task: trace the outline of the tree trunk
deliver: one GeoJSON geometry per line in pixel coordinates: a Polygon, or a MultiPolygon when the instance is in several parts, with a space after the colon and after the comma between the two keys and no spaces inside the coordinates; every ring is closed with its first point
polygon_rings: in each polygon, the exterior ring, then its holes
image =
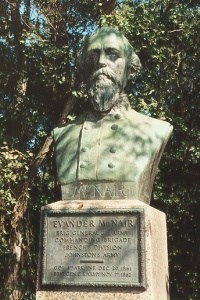
{"type": "MultiPolygon", "coordinates": [[[[16,203],[13,210],[10,223],[11,227],[11,232],[9,241],[10,255],[8,259],[7,274],[5,285],[5,289],[11,292],[9,299],[15,300],[19,300],[22,298],[21,285],[21,273],[23,264],[24,252],[28,248],[24,246],[24,242],[26,238],[28,228],[24,224],[24,220],[27,220],[27,214],[28,194],[27,183],[21,187],[16,187],[17,191],[16,194],[17,196],[16,203]]],[[[13,112],[13,116],[18,113],[21,116],[19,112],[23,112],[24,102],[24,98],[26,94],[27,86],[26,64],[27,64],[26,60],[21,43],[22,30],[22,26],[20,12],[20,0],[11,0],[10,3],[10,9],[11,29],[14,36],[14,41],[15,49],[17,57],[18,78],[16,82],[16,92],[14,101],[12,105],[13,112]]],[[[13,128],[13,134],[16,135],[18,134],[15,124],[10,126],[13,128]]]]}
{"type": "Polygon", "coordinates": [[[102,1],[102,9],[104,13],[108,15],[112,13],[114,11],[117,4],[117,1],[115,0],[106,0],[102,1]]]}

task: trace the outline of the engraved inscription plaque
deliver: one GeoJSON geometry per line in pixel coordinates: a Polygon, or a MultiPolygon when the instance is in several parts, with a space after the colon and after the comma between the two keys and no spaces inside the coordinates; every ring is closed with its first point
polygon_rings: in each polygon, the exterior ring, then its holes
{"type": "Polygon", "coordinates": [[[120,210],[98,209],[76,211],[72,210],[44,210],[42,218],[43,222],[42,243],[42,271],[41,284],[45,286],[48,285],[65,286],[69,285],[80,286],[117,286],[121,287],[126,286],[130,287],[145,288],[144,238],[144,213],[143,209],[122,209],[120,210]]]}

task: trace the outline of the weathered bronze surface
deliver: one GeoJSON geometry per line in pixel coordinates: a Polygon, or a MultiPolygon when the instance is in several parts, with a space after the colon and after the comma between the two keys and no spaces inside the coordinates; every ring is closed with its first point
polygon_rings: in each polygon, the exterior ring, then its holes
{"type": "Polygon", "coordinates": [[[73,200],[88,200],[103,199],[101,200],[108,199],[106,200],[111,199],[115,200],[120,199],[133,199],[134,196],[136,192],[135,189],[133,182],[114,182],[110,181],[106,182],[96,181],[87,182],[82,181],[84,182],[78,182],[70,183],[66,185],[62,185],[61,190],[62,188],[62,198],[68,200],[66,199],[73,200]]]}
{"type": "MultiPolygon", "coordinates": [[[[53,129],[53,135],[54,139],[56,160],[58,175],[62,188],[62,200],[69,199],[69,195],[72,191],[72,198],[79,199],[80,194],[76,196],[76,188],[83,184],[88,187],[82,199],[91,199],[92,187],[98,182],[105,185],[110,182],[117,182],[121,186],[125,182],[132,183],[132,187],[130,196],[122,198],[126,199],[131,197],[142,201],[146,203],[150,203],[151,192],[156,171],[165,146],[172,131],[172,127],[169,123],[138,113],[130,107],[127,97],[124,92],[127,81],[132,79],[136,74],[141,65],[138,57],[134,52],[132,47],[124,36],[113,28],[100,28],[88,41],[79,60],[79,68],[82,74],[87,87],[88,97],[88,101],[91,107],[79,117],[65,126],[53,129]],[[90,189],[91,193],[87,191],[90,189]]],[[[113,193],[103,192],[99,194],[99,199],[116,199],[113,193]]],[[[97,199],[97,192],[94,197],[97,199]]]]}
{"type": "Polygon", "coordinates": [[[144,243],[144,214],[143,209],[116,210],[102,209],[94,209],[81,211],[75,210],[49,210],[43,211],[42,257],[42,275],[41,284],[44,286],[52,285],[59,286],[72,285],[89,286],[125,286],[141,288],[145,288],[144,243]]]}
{"type": "MultiPolygon", "coordinates": [[[[54,135],[57,167],[62,187],[72,183],[79,185],[83,182],[92,185],[92,182],[100,182],[98,183],[109,182],[132,182],[134,192],[131,197],[149,203],[154,178],[158,163],[171,130],[171,125],[165,122],[147,117],[133,110],[117,109],[112,109],[107,116],[90,120],[90,115],[84,114],[75,121],[65,127],[54,129],[54,135]],[[115,116],[120,114],[121,118],[116,120],[115,116]]],[[[109,199],[108,192],[104,199],[109,199]]],[[[62,199],[70,199],[65,197],[64,193],[62,199]]]]}

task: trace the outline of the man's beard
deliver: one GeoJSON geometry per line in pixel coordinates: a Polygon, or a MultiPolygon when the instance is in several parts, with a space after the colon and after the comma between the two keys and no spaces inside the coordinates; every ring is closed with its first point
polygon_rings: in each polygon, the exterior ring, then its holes
{"type": "Polygon", "coordinates": [[[91,77],[90,85],[88,89],[88,94],[90,102],[94,109],[94,110],[102,112],[110,110],[114,105],[119,97],[120,91],[120,85],[116,77],[115,73],[111,70],[107,68],[102,68],[93,74],[92,79],[91,77]]]}

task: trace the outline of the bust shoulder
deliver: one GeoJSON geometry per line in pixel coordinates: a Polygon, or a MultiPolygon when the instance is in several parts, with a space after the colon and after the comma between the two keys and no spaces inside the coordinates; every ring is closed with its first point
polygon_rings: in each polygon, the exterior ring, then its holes
{"type": "Polygon", "coordinates": [[[154,136],[163,140],[168,139],[172,132],[173,131],[173,127],[169,122],[151,117],[135,111],[134,109],[131,109],[126,112],[126,116],[128,123],[129,121],[130,126],[136,128],[141,131],[141,136],[142,134],[154,136]]]}
{"type": "Polygon", "coordinates": [[[81,126],[84,121],[84,115],[82,115],[75,118],[75,119],[67,123],[62,125],[62,126],[57,127],[52,130],[51,134],[53,137],[54,141],[56,141],[60,140],[66,136],[68,135],[69,136],[73,132],[80,129],[81,126]]]}

